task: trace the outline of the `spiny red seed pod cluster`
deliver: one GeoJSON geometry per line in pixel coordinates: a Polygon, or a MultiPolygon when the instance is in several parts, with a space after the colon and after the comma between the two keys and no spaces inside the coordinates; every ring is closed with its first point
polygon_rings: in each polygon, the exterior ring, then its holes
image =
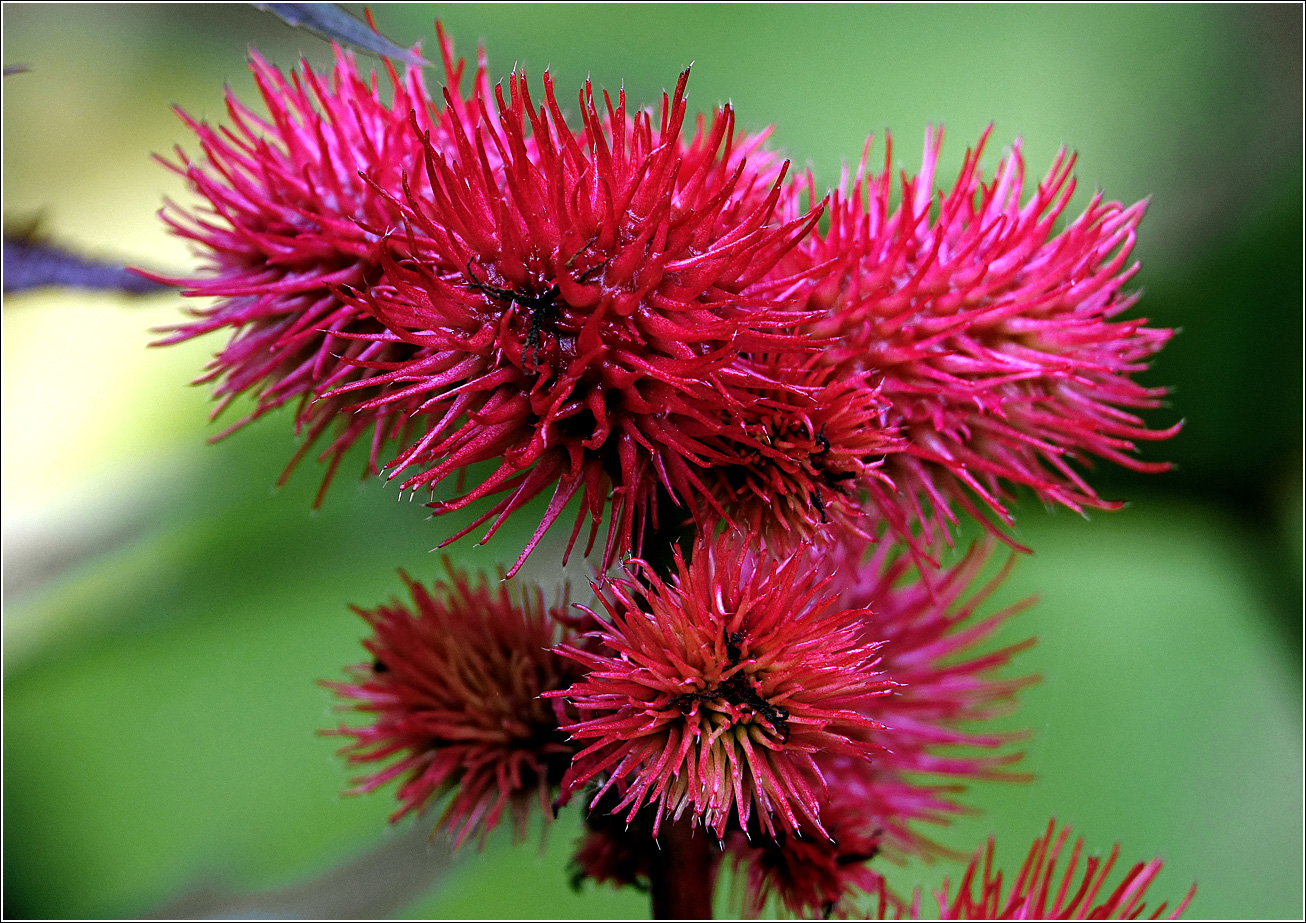
{"type": "MultiPolygon", "coordinates": [[[[507,582],[494,593],[454,569],[430,591],[408,579],[413,606],[396,603],[360,613],[376,632],[365,644],[375,661],[357,668],[352,682],[327,684],[374,723],[334,732],[355,738],[346,750],[352,763],[390,763],[360,781],[357,791],[369,791],[402,776],[399,817],[452,793],[441,820],[460,841],[476,831],[485,836],[509,807],[520,830],[534,804],[547,818],[550,796],[561,789],[560,804],[595,781],[589,829],[575,857],[574,879],[646,886],[659,826],[685,815],[717,836],[742,878],[745,912],[759,914],[773,898],[796,914],[850,912],[864,896],[880,900],[880,914],[919,915],[919,909],[893,894],[872,860],[887,847],[900,856],[939,856],[943,851],[914,828],[918,822],[943,822],[959,808],[930,777],[1003,778],[1013,755],[983,755],[1012,741],[1008,735],[973,733],[962,726],[994,716],[1028,680],[1006,680],[992,675],[1028,643],[975,653],[1018,606],[976,619],[976,610],[1006,572],[966,597],[992,546],[979,546],[935,582],[909,576],[904,557],[859,559],[849,548],[824,548],[825,569],[806,567],[813,550],[778,560],[757,554],[758,536],[723,535],[696,548],[692,564],[679,557],[670,579],[635,575],[597,587],[604,612],[581,619],[544,606],[541,593],[517,603],[507,582]],[[850,601],[873,602],[874,608],[838,609],[850,601]],[[882,634],[890,641],[866,645],[863,638],[882,634]]],[[[1105,899],[1097,895],[1115,862],[1090,859],[1079,891],[1067,891],[1080,854],[1077,846],[1060,889],[1048,904],[1050,883],[1065,832],[1054,843],[1048,829],[1009,895],[991,869],[991,842],[978,895],[973,892],[979,853],[953,899],[945,886],[938,899],[944,918],[1013,918],[1051,914],[1131,916],[1161,865],[1140,865],[1105,899]]]]}
{"type": "Polygon", "coordinates": [[[327,683],[352,710],[372,716],[367,724],[341,727],[334,733],[354,739],[343,751],[351,764],[388,764],[358,781],[354,793],[370,792],[399,777],[403,780],[396,795],[401,804],[392,821],[425,808],[448,791],[453,793],[438,824],[452,830],[457,844],[474,831],[482,837],[495,827],[507,808],[521,833],[533,804],[545,809],[576,749],[559,730],[553,707],[540,696],[549,691],[566,688],[580,676],[573,663],[550,649],[572,635],[564,604],[548,608],[540,590],[524,591],[518,599],[506,581],[492,591],[483,577],[476,584],[446,561],[448,576],[429,589],[402,574],[412,604],[396,601],[373,610],[355,609],[374,631],[364,644],[373,662],[356,667],[349,682],[327,683]]]}
{"type": "Polygon", "coordinates": [[[431,489],[482,461],[497,465],[489,477],[432,507],[441,512],[485,500],[489,505],[462,534],[488,522],[490,534],[537,494],[553,498],[520,557],[528,555],[574,497],[581,501],[569,548],[589,519],[589,547],[606,518],[604,565],[635,552],[661,509],[705,527],[724,519],[780,539],[801,540],[834,518],[871,536],[885,526],[925,560],[961,510],[1007,522],[1011,486],[1071,507],[1106,506],[1071,464],[1095,456],[1142,470],[1158,469],[1129,455],[1137,442],[1174,433],[1149,430],[1134,413],[1157,405],[1162,393],[1130,380],[1171,334],[1117,317],[1131,305],[1129,252],[1143,208],[1094,200],[1065,230],[1054,231],[1074,189],[1073,158],[1062,155],[1027,200],[1019,143],[986,183],[979,167],[987,132],[946,196],[933,185],[942,132],[929,133],[921,175],[903,180],[898,207],[891,210],[890,153],[879,176],[860,168],[849,191],[834,191],[823,223],[811,174],[792,180],[760,135],[737,134],[730,106],[689,128],[684,75],[657,111],[629,111],[625,99],[581,90],[579,127],[567,125],[548,73],[538,108],[522,73],[491,89],[482,58],[466,97],[458,89],[465,69],[441,31],[447,85],[442,109],[429,100],[418,74],[389,72],[392,100],[387,104],[343,52],[329,80],[304,67],[287,78],[256,56],[252,64],[269,116],[264,119],[229,97],[230,130],[188,121],[206,156],[174,165],[207,204],[205,212],[164,211],[173,231],[197,244],[208,265],[196,278],[169,280],[219,301],[165,343],[226,327],[235,334],[210,371],[223,404],[243,392],[255,396],[254,417],[293,398],[306,447],[340,420],[323,457],[334,467],[352,443],[368,436],[372,471],[392,441],[403,447],[384,464],[409,489],[431,489]]]}
{"type": "MultiPolygon", "coordinates": [[[[1019,139],[986,180],[980,165],[990,131],[968,153],[950,192],[937,191],[934,183],[943,130],[927,131],[921,173],[902,177],[895,209],[891,145],[887,143],[882,173],[868,170],[869,144],[850,188],[837,190],[828,197],[827,223],[803,240],[794,252],[794,271],[823,266],[807,288],[807,307],[827,312],[812,333],[832,340],[826,358],[848,375],[871,373],[888,410],[881,424],[902,441],[887,452],[878,479],[865,481],[868,510],[924,559],[935,540],[949,537],[958,507],[1002,535],[987,513],[1009,526],[1011,488],[1029,487],[1040,499],[1075,509],[1119,507],[1099,497],[1073,465],[1097,457],[1140,471],[1163,471],[1168,465],[1140,461],[1132,454],[1138,441],[1170,438],[1180,427],[1151,431],[1136,412],[1158,406],[1166,390],[1142,386],[1131,379],[1171,337],[1173,331],[1145,327],[1145,319],[1120,319],[1137,299],[1124,289],[1139,267],[1129,257],[1146,202],[1126,207],[1095,194],[1083,212],[1058,231],[1075,189],[1074,156],[1062,151],[1028,197],[1019,139]]],[[[815,187],[810,173],[792,187],[810,199],[815,187]]]]}
{"type": "MultiPolygon", "coordinates": [[[[656,108],[636,110],[585,82],[570,124],[547,71],[537,97],[521,71],[492,87],[483,54],[464,94],[465,65],[439,30],[446,86],[438,103],[415,71],[364,81],[344,51],[326,76],[303,65],[287,77],[255,55],[252,65],[267,117],[228,96],[229,128],[182,119],[198,136],[204,158],[170,163],[206,204],[191,212],[169,203],[163,219],[205,259],[197,276],[164,280],[215,301],[163,342],[227,328],[233,337],[208,369],[222,408],[244,394],[254,407],[236,426],[292,401],[303,453],[325,438],[326,484],[353,444],[368,444],[367,470],[429,495],[437,513],[473,506],[472,530],[489,537],[538,497],[548,501],[505,582],[573,503],[578,509],[563,556],[602,541],[593,604],[578,617],[545,605],[542,592],[474,582],[455,566],[430,588],[404,577],[410,600],[363,611],[372,661],[332,688],[366,723],[338,728],[350,763],[369,767],[356,792],[399,780],[397,819],[448,798],[440,822],[458,841],[579,799],[591,812],[575,876],[657,889],[660,837],[700,849],[707,882],[727,854],[745,884],[744,910],[757,915],[773,900],[796,913],[848,913],[868,895],[884,914],[920,911],[891,893],[872,859],[934,858],[949,853],[921,830],[963,811],[962,782],[1013,778],[1017,735],[991,729],[1030,679],[1004,676],[1011,658],[1033,642],[999,643],[997,633],[1022,605],[978,615],[1006,570],[982,585],[992,540],[945,567],[940,552],[964,512],[1004,539],[1016,488],[1073,509],[1108,508],[1079,469],[1096,458],[1144,471],[1165,468],[1135,458],[1136,444],[1177,431],[1149,429],[1138,413],[1158,406],[1164,392],[1133,381],[1172,333],[1121,316],[1132,306],[1130,250],[1146,203],[1125,207],[1096,196],[1062,228],[1075,186],[1066,153],[1028,194],[1019,142],[985,174],[983,135],[948,192],[935,189],[941,130],[927,132],[922,172],[893,188],[890,150],[879,174],[866,167],[824,199],[757,135],[738,131],[729,105],[693,120],[686,100],[687,70],[656,108]]],[[[979,854],[955,898],[939,897],[943,915],[1135,913],[1159,863],[1138,866],[1105,901],[1095,860],[1080,891],[1047,895],[1061,841],[1049,828],[1008,896],[986,862],[980,896],[971,896],[979,854]]]]}

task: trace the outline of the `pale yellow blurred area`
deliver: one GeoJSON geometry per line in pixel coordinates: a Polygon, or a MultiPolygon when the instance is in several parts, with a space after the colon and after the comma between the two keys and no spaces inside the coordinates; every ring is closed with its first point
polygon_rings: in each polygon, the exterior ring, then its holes
{"type": "MultiPolygon", "coordinates": [[[[9,602],[76,570],[106,549],[126,546],[151,526],[165,497],[198,487],[188,476],[207,436],[219,428],[209,422],[208,388],[190,386],[222,341],[215,338],[158,349],[150,348],[162,329],[186,318],[182,297],[173,291],[142,297],[60,288],[5,295],[0,373],[0,510],[3,516],[5,601],[9,602]]],[[[179,74],[170,87],[149,69],[156,61],[119,47],[110,55],[95,53],[106,18],[124,13],[111,7],[69,7],[53,31],[49,9],[5,6],[5,64],[24,64],[28,72],[4,78],[3,209],[7,232],[32,228],[41,237],[87,257],[181,274],[194,262],[184,242],[172,237],[156,214],[166,195],[187,202],[185,183],[150,157],[186,140],[187,131],[171,110],[169,94],[187,106],[216,116],[221,84],[179,74]]],[[[78,628],[49,615],[59,606],[5,607],[5,662],[7,668],[78,628]]]]}
{"type": "MultiPolygon", "coordinates": [[[[194,205],[184,181],[152,158],[157,154],[172,159],[177,145],[197,157],[193,135],[173,112],[177,105],[199,119],[222,120],[224,81],[243,93],[251,82],[245,64],[248,40],[261,30],[225,31],[226,19],[272,28],[280,43],[299,38],[257,9],[109,4],[5,4],[4,9],[4,63],[29,69],[3,82],[3,211],[7,229],[35,226],[43,236],[82,255],[181,276],[194,271],[195,259],[184,242],[170,235],[157,214],[166,198],[194,205]],[[183,36],[204,40],[179,44],[183,36]]],[[[3,503],[7,566],[22,552],[12,528],[60,530],[57,521],[71,514],[83,522],[97,510],[111,507],[176,464],[176,454],[197,451],[221,426],[209,422],[209,386],[189,387],[224,342],[223,333],[160,349],[151,349],[160,329],[184,321],[189,304],[176,292],[135,298],[67,289],[6,296],[3,325],[3,503]]]]}
{"type": "Polygon", "coordinates": [[[3,504],[5,520],[32,519],[62,504],[63,497],[92,489],[99,483],[146,473],[153,458],[176,449],[178,442],[203,439],[206,400],[201,390],[184,388],[184,381],[203,360],[204,346],[147,352],[152,327],[175,321],[178,309],[165,295],[150,306],[131,304],[115,296],[56,294],[25,296],[22,307],[6,306],[3,349],[3,504]]]}
{"type": "MultiPolygon", "coordinates": [[[[4,307],[2,387],[3,507],[5,523],[37,521],[73,502],[95,508],[97,491],[147,473],[152,461],[186,443],[203,441],[206,393],[187,386],[211,355],[212,344],[192,343],[166,349],[149,349],[160,329],[184,318],[181,296],[169,293],[140,297],[62,289],[7,295],[4,307]]],[[[46,120],[23,110],[43,105],[35,72],[6,80],[5,119],[21,120],[25,132],[16,139],[5,134],[5,221],[22,226],[35,220],[41,234],[84,255],[167,271],[182,269],[190,259],[182,242],[169,236],[154,212],[164,195],[185,196],[182,182],[149,158],[140,138],[158,134],[156,113],[141,117],[140,125],[119,125],[117,134],[97,135],[98,156],[87,159],[84,146],[66,140],[87,135],[73,129],[78,120],[93,120],[93,106],[84,99],[69,107],[54,107],[46,120]],[[97,175],[86,176],[88,161],[97,175]]]]}

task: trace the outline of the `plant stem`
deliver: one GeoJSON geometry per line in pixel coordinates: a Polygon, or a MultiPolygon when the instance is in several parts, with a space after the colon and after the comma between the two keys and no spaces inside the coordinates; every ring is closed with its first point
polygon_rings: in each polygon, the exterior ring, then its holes
{"type": "MultiPolygon", "coordinates": [[[[696,831],[689,816],[663,826],[650,867],[650,893],[653,919],[711,919],[718,855],[705,831],[696,831]]],[[[642,538],[641,556],[661,580],[669,580],[674,572],[674,551],[678,547],[688,563],[693,544],[695,529],[684,521],[684,510],[664,496],[659,501],[658,516],[659,528],[647,527],[642,538]]]]}
{"type": "Polygon", "coordinates": [[[659,579],[667,581],[675,571],[674,558],[675,549],[679,549],[686,563],[691,560],[695,534],[694,524],[685,522],[684,510],[663,495],[658,500],[658,527],[654,528],[650,522],[646,526],[640,546],[640,556],[652,569],[659,579]]]}
{"type": "Polygon", "coordinates": [[[717,860],[705,831],[694,829],[689,818],[685,817],[663,829],[650,871],[650,890],[653,919],[711,919],[717,860]]]}

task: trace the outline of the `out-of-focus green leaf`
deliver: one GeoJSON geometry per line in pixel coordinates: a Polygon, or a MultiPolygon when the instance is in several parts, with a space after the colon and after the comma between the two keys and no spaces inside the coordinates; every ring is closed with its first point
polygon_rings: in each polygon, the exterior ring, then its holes
{"type": "MultiPolygon", "coordinates": [[[[1004,628],[1005,641],[1036,634],[1039,640],[1022,665],[1040,672],[1043,682],[1021,693],[1021,707],[1008,723],[1033,732],[1021,767],[1037,776],[1031,785],[986,785],[976,798],[984,814],[962,819],[942,835],[947,844],[968,852],[996,832],[999,859],[1014,869],[1050,817],[1073,825],[1096,855],[1120,842],[1123,863],[1163,857],[1165,869],[1149,893],[1149,904],[1178,900],[1195,880],[1199,888],[1189,916],[1296,918],[1302,911],[1302,736],[1295,664],[1271,628],[1254,561],[1229,520],[1213,508],[1170,505],[1152,495],[1138,498],[1126,511],[1083,518],[1026,507],[1019,511],[1020,536],[1036,553],[1020,562],[994,605],[1037,592],[1040,603],[1004,628]]],[[[946,873],[956,882],[961,868],[913,868],[900,878],[887,871],[891,881],[936,888],[946,873]]]]}
{"type": "MultiPolygon", "coordinates": [[[[391,794],[342,799],[351,773],[333,754],[340,742],[318,734],[341,721],[319,679],[343,679],[344,666],[366,658],[359,641],[367,632],[348,604],[374,606],[399,592],[398,567],[418,577],[437,572],[441,558],[428,550],[453,531],[457,517],[435,525],[419,504],[401,503],[375,479],[359,485],[342,476],[321,512],[310,511],[319,471],[307,466],[279,493],[270,488],[292,445],[269,426],[256,426],[204,451],[185,495],[145,534],[6,608],[6,620],[42,619],[80,629],[48,637],[40,651],[5,671],[5,893],[17,916],[135,916],[184,895],[197,882],[215,882],[223,891],[275,888],[316,873],[384,837],[391,794]]],[[[506,549],[468,541],[450,550],[461,563],[490,572],[506,549]]],[[[519,547],[525,536],[513,531],[504,540],[519,547]]]]}

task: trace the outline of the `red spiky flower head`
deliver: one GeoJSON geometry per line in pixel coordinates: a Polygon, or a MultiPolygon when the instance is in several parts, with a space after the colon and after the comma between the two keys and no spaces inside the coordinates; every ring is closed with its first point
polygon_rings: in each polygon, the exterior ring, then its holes
{"type": "Polygon", "coordinates": [[[449,578],[428,589],[403,575],[413,603],[395,601],[374,610],[355,609],[375,632],[364,644],[374,661],[354,667],[351,682],[327,683],[352,709],[370,716],[367,724],[341,727],[331,733],[354,738],[342,751],[353,765],[387,764],[358,780],[354,793],[371,792],[394,778],[404,778],[396,794],[401,804],[391,821],[425,807],[445,792],[454,792],[439,822],[453,832],[457,844],[473,831],[490,832],[508,807],[520,832],[534,803],[545,809],[575,750],[559,730],[553,706],[539,696],[547,691],[565,688],[579,677],[574,663],[549,649],[569,636],[563,606],[548,608],[539,589],[515,599],[509,581],[491,590],[483,577],[476,584],[446,561],[449,578]]]}
{"type": "Polygon", "coordinates": [[[581,716],[562,728],[583,748],[564,782],[564,795],[602,776],[593,806],[611,791],[619,797],[613,810],[633,819],[644,805],[653,806],[655,837],[662,821],[686,815],[721,838],[731,822],[746,830],[751,820],[768,836],[805,825],[823,834],[818,805],[824,785],[816,754],[835,753],[862,760],[877,749],[868,737],[879,726],[855,709],[890,688],[875,672],[876,646],[859,640],[858,613],[837,609],[826,587],[798,552],[779,561],[748,554],[750,536],[727,532],[716,538],[699,539],[689,564],[677,552],[674,575],[665,583],[645,565],[597,590],[608,619],[594,636],[602,645],[585,651],[569,645],[559,649],[585,669],[586,677],[561,694],[581,716]]]}
{"type": "Polygon", "coordinates": [[[532,497],[551,492],[551,502],[514,571],[574,496],[582,498],[572,542],[590,517],[590,543],[610,506],[605,564],[638,546],[663,497],[693,510],[714,501],[699,472],[731,458],[732,446],[757,439],[743,430],[738,411],[752,402],[747,370],[736,367],[741,353],[805,347],[785,284],[766,281],[765,275],[817,219],[814,213],[781,223],[774,216],[785,168],[759,147],[760,138],[736,137],[729,107],[686,130],[685,72],[658,112],[628,112],[624,96],[597,98],[588,82],[579,97],[582,126],[568,128],[546,72],[543,105],[535,107],[524,75],[515,72],[493,99],[476,98],[486,117],[474,125],[448,110],[449,141],[422,135],[421,182],[431,190],[429,200],[408,186],[393,201],[404,221],[382,244],[383,283],[350,293],[350,304],[382,321],[388,331],[367,341],[415,349],[408,360],[364,364],[375,373],[332,394],[381,387],[379,395],[358,394],[362,412],[417,404],[423,433],[391,465],[406,489],[429,488],[481,461],[494,463],[488,477],[454,499],[432,504],[439,512],[497,496],[465,532],[491,521],[490,533],[532,497]]]}
{"type": "MultiPolygon", "coordinates": [[[[871,375],[891,409],[884,423],[905,442],[885,458],[882,480],[867,481],[870,507],[899,537],[912,542],[919,559],[939,536],[948,537],[957,506],[988,524],[985,508],[1006,524],[1011,487],[1028,486],[1040,499],[1076,509],[1117,507],[1099,497],[1073,466],[1097,457],[1140,471],[1160,471],[1169,466],[1139,461],[1132,453],[1137,441],[1168,438],[1179,429],[1149,430],[1136,411],[1158,406],[1165,389],[1143,387],[1132,380],[1173,333],[1120,317],[1137,299],[1124,288],[1139,267],[1128,260],[1146,202],[1126,207],[1095,194],[1082,214],[1057,230],[1075,188],[1072,156],[1060,153],[1046,176],[1027,196],[1019,140],[985,180],[980,166],[988,131],[968,155],[950,192],[935,191],[935,173],[943,131],[930,130],[920,175],[902,179],[899,205],[892,209],[891,146],[879,176],[867,171],[865,157],[851,188],[830,197],[828,229],[810,235],[802,245],[799,265],[827,267],[810,281],[808,307],[828,312],[818,331],[836,342],[826,355],[844,370],[871,375]]],[[[809,176],[794,191],[812,188],[809,176]]]]}
{"type": "MultiPolygon", "coordinates": [[[[399,189],[403,175],[420,163],[421,146],[409,118],[441,135],[419,70],[410,69],[402,77],[387,63],[387,88],[359,78],[353,56],[336,47],[336,64],[328,74],[317,73],[305,62],[288,76],[252,52],[250,65],[267,115],[258,114],[227,91],[228,126],[216,127],[178,112],[197,137],[204,157],[193,161],[178,147],[175,163],[160,161],[185,179],[204,204],[191,210],[169,202],[160,214],[173,233],[191,242],[203,262],[197,275],[159,280],[183,288],[187,296],[215,299],[211,305],[193,310],[198,319],[174,328],[161,346],[226,328],[232,335],[201,381],[215,381],[216,415],[241,394],[250,395],[255,407],[226,432],[288,402],[298,401],[294,420],[306,439],[295,461],[334,425],[339,431],[322,456],[331,461],[326,482],[348,446],[372,430],[371,469],[379,467],[379,447],[401,420],[400,415],[341,413],[347,401],[321,397],[329,389],[373,375],[361,361],[393,361],[414,352],[408,344],[367,339],[383,329],[367,312],[338,298],[337,285],[364,287],[378,283],[383,273],[377,244],[380,234],[399,223],[399,210],[378,188],[399,189]]],[[[442,34],[447,79],[456,109],[467,107],[457,92],[464,64],[454,61],[442,34]]],[[[482,60],[475,82],[486,80],[482,60]]]]}
{"type": "MultiPolygon", "coordinates": [[[[938,905],[937,914],[927,911],[924,918],[969,920],[1026,919],[1138,919],[1146,913],[1145,894],[1163,867],[1160,858],[1134,864],[1115,887],[1107,885],[1120,851],[1117,843],[1106,859],[1086,857],[1081,879],[1078,868],[1083,848],[1083,839],[1077,839],[1061,873],[1057,867],[1071,828],[1057,829],[1053,819],[1044,834],[1035,840],[1013,884],[1006,888],[1001,870],[994,869],[994,839],[990,836],[986,845],[975,852],[954,896],[946,879],[935,895],[938,905]]],[[[1154,909],[1147,919],[1176,919],[1185,911],[1196,891],[1195,884],[1167,916],[1164,902],[1154,909]]],[[[918,892],[912,909],[914,918],[921,918],[920,896],[918,892]]]]}

